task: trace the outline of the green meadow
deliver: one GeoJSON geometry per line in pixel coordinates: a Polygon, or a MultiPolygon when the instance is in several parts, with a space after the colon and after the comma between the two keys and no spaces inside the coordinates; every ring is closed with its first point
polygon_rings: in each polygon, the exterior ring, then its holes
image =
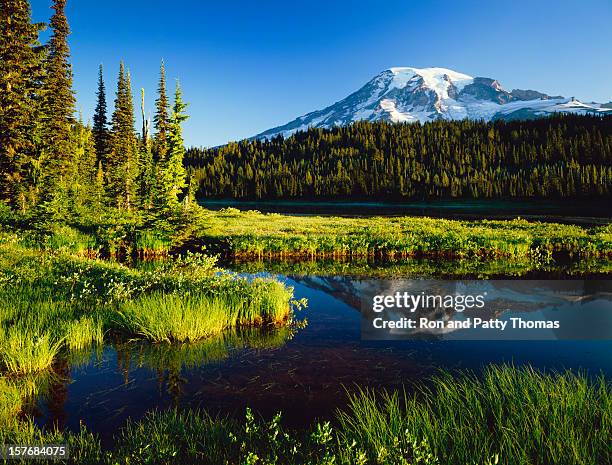
{"type": "Polygon", "coordinates": [[[148,271],[128,267],[119,263],[86,258],[63,252],[37,250],[22,246],[15,235],[5,234],[0,239],[0,372],[9,375],[25,375],[42,371],[50,367],[60,352],[83,349],[103,342],[107,337],[140,338],[153,342],[179,343],[192,342],[211,337],[231,328],[258,326],[282,326],[291,323],[292,307],[299,304],[293,300],[292,290],[275,279],[257,278],[250,280],[216,268],[210,259],[191,254],[182,259],[166,262],[148,271]]]}
{"type": "Polygon", "coordinates": [[[211,250],[237,257],[311,257],[330,258],[378,256],[392,258],[427,257],[434,258],[467,258],[471,257],[525,259],[543,262],[562,256],[579,258],[596,257],[608,257],[612,255],[612,225],[588,227],[544,222],[531,222],[521,219],[492,221],[488,220],[468,221],[421,217],[375,217],[361,218],[302,216],[271,214],[228,208],[217,212],[205,211],[201,218],[202,229],[193,242],[207,245],[211,250]]]}
{"type": "Polygon", "coordinates": [[[99,437],[85,429],[78,433],[38,428],[28,414],[32,400],[46,393],[56,376],[54,366],[60,359],[76,366],[89,360],[93,351],[112,343],[128,368],[130,363],[169,373],[179,382],[181,370],[227,358],[229,347],[280,347],[294,335],[294,311],[307,303],[294,297],[293,290],[275,278],[245,277],[220,268],[216,254],[232,260],[234,270],[251,273],[267,272],[300,275],[340,274],[376,277],[528,277],[536,273],[564,276],[609,276],[612,250],[611,226],[586,227],[524,221],[461,221],[412,217],[384,218],[297,217],[229,209],[216,212],[201,209],[191,213],[191,224],[170,236],[148,230],[128,220],[116,234],[79,223],[56,225],[47,229],[8,227],[0,235],[0,420],[0,443],[69,443],[74,463],[119,464],[145,463],[318,464],[585,464],[609,462],[612,408],[609,381],[570,372],[544,373],[528,368],[491,366],[481,375],[442,373],[400,392],[370,391],[347,386],[348,405],[305,430],[286,427],[281,414],[267,419],[248,411],[243,422],[197,410],[150,411],[143,419],[129,420],[114,438],[112,447],[102,447],[99,437]],[[249,335],[254,328],[271,328],[268,332],[249,335]]]}

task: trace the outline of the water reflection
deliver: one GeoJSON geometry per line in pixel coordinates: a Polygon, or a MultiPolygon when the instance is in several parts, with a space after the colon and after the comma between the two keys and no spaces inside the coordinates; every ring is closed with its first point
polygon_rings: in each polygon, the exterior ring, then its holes
{"type": "MultiPolygon", "coordinates": [[[[360,298],[368,292],[395,285],[393,280],[364,279],[350,276],[293,275],[279,277],[295,288],[296,298],[308,297],[309,304],[299,317],[308,319],[308,326],[297,331],[288,329],[266,331],[253,329],[226,333],[216,338],[189,345],[154,345],[141,342],[117,342],[91,352],[86,356],[82,353],[72,354],[66,361],[59,385],[51,383],[50,390],[42,390],[33,414],[40,425],[59,423],[71,430],[78,430],[81,422],[107,440],[130,418],[139,419],[150,409],[183,408],[204,408],[215,414],[243,416],[245,407],[249,406],[266,416],[282,410],[289,425],[300,426],[310,423],[313,419],[327,417],[346,401],[346,390],[356,386],[394,389],[420,382],[441,369],[451,370],[478,369],[489,363],[528,363],[538,368],[553,369],[571,368],[612,375],[611,341],[361,341],[360,298]]],[[[529,296],[532,290],[528,282],[518,284],[513,291],[518,296],[529,296]]],[[[586,294],[597,291],[589,281],[576,281],[586,294]]]]}
{"type": "Polygon", "coordinates": [[[612,280],[500,280],[475,281],[409,280],[365,280],[343,292],[358,297],[361,304],[363,336],[367,339],[409,338],[422,337],[441,339],[541,340],[554,339],[612,340],[612,280]],[[392,328],[380,328],[383,321],[401,323],[392,328]],[[391,299],[388,306],[382,305],[382,299],[391,299]]]}

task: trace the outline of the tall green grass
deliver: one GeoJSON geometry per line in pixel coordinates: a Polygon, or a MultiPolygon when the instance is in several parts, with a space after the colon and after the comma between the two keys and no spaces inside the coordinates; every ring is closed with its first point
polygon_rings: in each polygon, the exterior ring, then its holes
{"type": "Polygon", "coordinates": [[[603,377],[591,382],[584,376],[567,372],[563,374],[544,374],[530,368],[517,369],[506,366],[492,366],[487,368],[482,376],[464,374],[457,379],[446,373],[433,378],[431,387],[423,388],[419,395],[414,396],[364,391],[351,395],[349,409],[339,414],[340,429],[345,440],[355,440],[366,447],[367,454],[372,459],[385,450],[391,451],[396,440],[407,431],[411,436],[425,439],[442,463],[484,463],[496,454],[502,464],[594,464],[611,463],[610,439],[612,435],[612,399],[609,383],[603,377]]]}
{"type": "Polygon", "coordinates": [[[85,349],[94,344],[102,344],[103,342],[104,333],[102,319],[99,317],[95,317],[84,315],[77,320],[70,321],[66,324],[65,335],[65,342],[67,347],[72,350],[80,350],[85,349]]]}
{"type": "Polygon", "coordinates": [[[284,325],[290,321],[293,305],[293,291],[277,280],[256,278],[252,280],[219,270],[213,258],[192,254],[166,261],[148,269],[134,269],[121,264],[78,256],[65,252],[49,253],[26,247],[14,240],[0,241],[0,373],[25,374],[47,370],[61,353],[77,352],[103,342],[105,333],[110,332],[131,337],[141,337],[154,342],[190,342],[213,336],[227,329],[242,326],[284,325]]]}
{"type": "Polygon", "coordinates": [[[465,221],[416,217],[383,217],[361,218],[294,216],[260,213],[256,211],[243,212],[231,208],[215,212],[207,212],[201,226],[200,240],[211,248],[233,256],[266,257],[347,257],[382,256],[394,258],[422,256],[451,258],[474,257],[495,258],[499,257],[528,258],[539,262],[548,261],[557,254],[571,255],[578,257],[611,256],[612,252],[612,225],[589,228],[573,225],[528,221],[521,219],[506,221],[465,221]]]}
{"type": "Polygon", "coordinates": [[[289,319],[291,293],[288,289],[274,281],[259,280],[259,283],[267,283],[267,292],[249,300],[239,294],[224,293],[212,296],[202,292],[183,295],[154,292],[121,304],[117,313],[117,325],[129,333],[143,337],[154,342],[191,342],[210,337],[230,328],[243,326],[281,325],[289,319]]]}
{"type": "Polygon", "coordinates": [[[350,394],[348,406],[329,419],[298,430],[285,427],[280,414],[266,420],[258,417],[248,410],[243,421],[224,417],[213,417],[203,411],[177,410],[151,412],[139,421],[130,421],[115,437],[111,448],[103,450],[94,436],[82,432],[76,435],[53,432],[43,434],[28,424],[0,433],[3,442],[69,442],[80,463],[112,464],[123,463],[187,464],[346,465],[494,465],[601,465],[611,463],[612,412],[611,385],[602,378],[592,380],[575,373],[547,374],[532,369],[506,366],[491,366],[480,376],[465,374],[455,377],[445,373],[435,376],[415,394],[361,390],[350,394]]]}
{"type": "Polygon", "coordinates": [[[24,374],[33,373],[45,370],[50,367],[61,348],[62,340],[53,340],[49,334],[38,335],[20,331],[17,329],[11,329],[5,334],[1,335],[2,341],[0,347],[2,351],[2,362],[3,370],[13,374],[24,374]]]}
{"type": "Polygon", "coordinates": [[[65,347],[69,350],[83,348],[102,342],[102,324],[100,319],[84,314],[86,310],[77,302],[54,300],[51,290],[39,286],[34,282],[25,283],[20,282],[10,285],[5,285],[0,291],[0,375],[2,371],[21,375],[43,371],[49,368],[65,347]]]}

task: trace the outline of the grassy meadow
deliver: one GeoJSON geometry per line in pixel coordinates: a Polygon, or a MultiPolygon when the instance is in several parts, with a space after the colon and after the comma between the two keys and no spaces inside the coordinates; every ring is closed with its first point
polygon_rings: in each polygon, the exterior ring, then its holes
{"type": "Polygon", "coordinates": [[[488,259],[505,258],[546,262],[559,256],[580,258],[612,256],[612,225],[588,228],[575,225],[527,221],[522,219],[493,221],[487,220],[469,221],[419,217],[383,217],[361,218],[303,216],[271,214],[229,208],[217,212],[205,211],[201,220],[202,227],[194,241],[207,245],[213,251],[237,257],[325,257],[330,258],[375,256],[393,258],[423,257],[438,258],[459,258],[478,257],[488,259]]]}
{"type": "Polygon", "coordinates": [[[102,447],[98,437],[84,429],[79,434],[38,428],[27,414],[32,399],[44,394],[56,376],[54,368],[60,359],[76,366],[91,357],[91,349],[112,342],[123,363],[174,373],[227,357],[229,347],[277,347],[293,336],[294,312],[306,304],[293,298],[293,290],[274,278],[246,278],[220,268],[215,253],[236,260],[235,269],[252,273],[268,271],[290,274],[352,274],[374,276],[490,278],[559,272],[561,261],[567,260],[563,275],[610,275],[612,248],[612,226],[586,227],[524,221],[460,221],[412,217],[382,218],[298,217],[228,209],[217,212],[199,209],[191,213],[190,222],[170,235],[127,220],[112,229],[100,224],[54,224],[45,229],[6,227],[0,239],[0,443],[69,443],[73,463],[118,464],[152,463],[269,464],[481,464],[588,464],[609,462],[612,407],[609,381],[566,372],[545,374],[528,368],[490,367],[483,375],[441,374],[406,392],[364,391],[348,386],[349,405],[303,431],[285,427],[280,414],[271,419],[258,417],[248,410],[244,422],[190,410],[154,411],[118,430],[111,448],[102,447]],[[265,337],[249,335],[255,328],[272,328],[265,337]],[[383,258],[385,266],[372,266],[377,258],[383,258]],[[141,258],[156,260],[123,264],[141,258]]]}

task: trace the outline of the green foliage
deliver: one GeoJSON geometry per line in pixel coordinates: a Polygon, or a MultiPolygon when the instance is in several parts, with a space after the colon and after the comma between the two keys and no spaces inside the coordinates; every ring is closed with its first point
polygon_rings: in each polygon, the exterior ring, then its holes
{"type": "Polygon", "coordinates": [[[176,208],[178,205],[179,197],[186,186],[186,174],[183,162],[185,151],[182,133],[182,124],[188,117],[185,113],[186,105],[182,100],[182,96],[180,86],[177,80],[173,109],[168,128],[167,143],[167,153],[164,161],[160,163],[159,173],[160,177],[160,188],[163,205],[168,208],[176,208]]]}
{"type": "Polygon", "coordinates": [[[230,273],[222,273],[216,268],[214,259],[191,254],[172,263],[166,263],[146,269],[133,269],[120,264],[73,256],[65,249],[59,253],[38,252],[24,247],[7,235],[0,243],[0,371],[23,375],[48,369],[62,350],[80,350],[102,342],[106,331],[158,341],[193,341],[212,336],[232,327],[275,325],[281,326],[290,322],[292,309],[303,305],[292,300],[293,291],[277,280],[259,278],[251,281],[230,273]]]}
{"type": "Polygon", "coordinates": [[[131,85],[129,72],[126,72],[122,61],[120,66],[114,110],[112,117],[112,131],[110,149],[107,164],[107,174],[108,178],[107,191],[114,206],[130,210],[135,206],[136,198],[136,179],[138,175],[138,154],[137,141],[134,126],[135,121],[131,85]]]}
{"type": "Polygon", "coordinates": [[[383,217],[361,218],[300,216],[289,216],[231,209],[225,209],[218,212],[207,212],[201,221],[203,228],[199,239],[212,250],[239,257],[324,257],[333,258],[379,256],[390,258],[422,257],[461,258],[479,257],[488,259],[506,257],[523,260],[531,258],[539,266],[546,266],[545,257],[564,255],[579,257],[599,256],[606,257],[612,253],[612,225],[588,228],[573,225],[528,221],[521,219],[506,221],[464,221],[417,217],[383,217]]]}
{"type": "Polygon", "coordinates": [[[586,376],[568,372],[561,374],[544,374],[529,368],[518,369],[507,366],[489,366],[482,376],[464,374],[457,379],[447,373],[434,377],[430,387],[423,387],[420,393],[414,396],[391,393],[376,394],[369,391],[359,391],[350,397],[350,409],[339,416],[341,429],[347,438],[353,438],[365,447],[370,458],[378,457],[381,450],[391,450],[395,440],[407,432],[411,436],[425,439],[441,463],[455,463],[476,464],[495,462],[494,454],[498,454],[500,464],[567,464],[608,463],[610,459],[609,438],[612,433],[612,406],[609,385],[602,376],[591,383],[586,376]]]}
{"type": "Polygon", "coordinates": [[[31,23],[31,12],[29,0],[1,0],[0,5],[0,199],[7,200],[15,208],[24,209],[37,200],[37,189],[39,170],[39,157],[35,150],[40,137],[38,124],[40,107],[40,88],[43,75],[42,64],[43,55],[38,42],[39,25],[31,23]]]}
{"type": "Polygon", "coordinates": [[[55,189],[57,182],[64,182],[76,165],[70,140],[71,127],[74,122],[75,97],[72,88],[72,69],[69,59],[70,53],[67,40],[70,31],[65,13],[66,0],[53,0],[52,8],[54,12],[50,21],[52,32],[48,47],[48,52],[45,62],[45,76],[42,94],[42,124],[43,132],[42,173],[46,194],[52,193],[55,189]]]}
{"type": "Polygon", "coordinates": [[[96,95],[97,100],[93,118],[93,126],[92,131],[95,144],[95,150],[100,162],[106,162],[106,157],[109,152],[109,135],[107,115],[106,90],[103,75],[103,67],[101,63],[99,67],[98,87],[96,95]]]}
{"type": "MultiPolygon", "coordinates": [[[[6,443],[33,443],[69,442],[73,456],[79,458],[79,463],[114,464],[200,464],[319,465],[324,464],[347,465],[452,465],[456,464],[477,465],[552,465],[610,463],[609,439],[612,433],[611,386],[602,378],[590,380],[583,375],[567,372],[559,374],[538,372],[528,367],[489,366],[481,376],[440,374],[423,384],[415,394],[359,390],[349,395],[349,405],[329,421],[317,422],[304,431],[286,428],[279,413],[267,421],[247,409],[244,421],[212,416],[203,411],[152,411],[139,421],[131,421],[115,436],[112,448],[104,450],[94,436],[82,431],[78,434],[42,433],[29,423],[11,426],[0,433],[0,440],[6,443]]],[[[9,386],[8,405],[16,401],[9,386]]]]}
{"type": "Polygon", "coordinates": [[[368,198],[398,200],[410,198],[539,198],[610,197],[612,193],[612,117],[565,115],[526,121],[439,121],[422,124],[418,123],[400,124],[381,122],[358,122],[349,126],[330,129],[310,129],[287,138],[277,137],[271,140],[245,140],[210,149],[191,149],[187,151],[186,162],[191,176],[198,181],[200,197],[228,197],[242,199],[307,198],[368,198]]]}
{"type": "Polygon", "coordinates": [[[166,77],[164,61],[162,59],[160,67],[160,74],[158,86],[158,96],[155,103],[156,105],[156,111],[154,117],[154,125],[156,132],[153,143],[154,149],[156,156],[156,161],[162,164],[166,162],[166,156],[168,148],[167,142],[167,137],[169,130],[169,103],[166,91],[166,77]]]}

